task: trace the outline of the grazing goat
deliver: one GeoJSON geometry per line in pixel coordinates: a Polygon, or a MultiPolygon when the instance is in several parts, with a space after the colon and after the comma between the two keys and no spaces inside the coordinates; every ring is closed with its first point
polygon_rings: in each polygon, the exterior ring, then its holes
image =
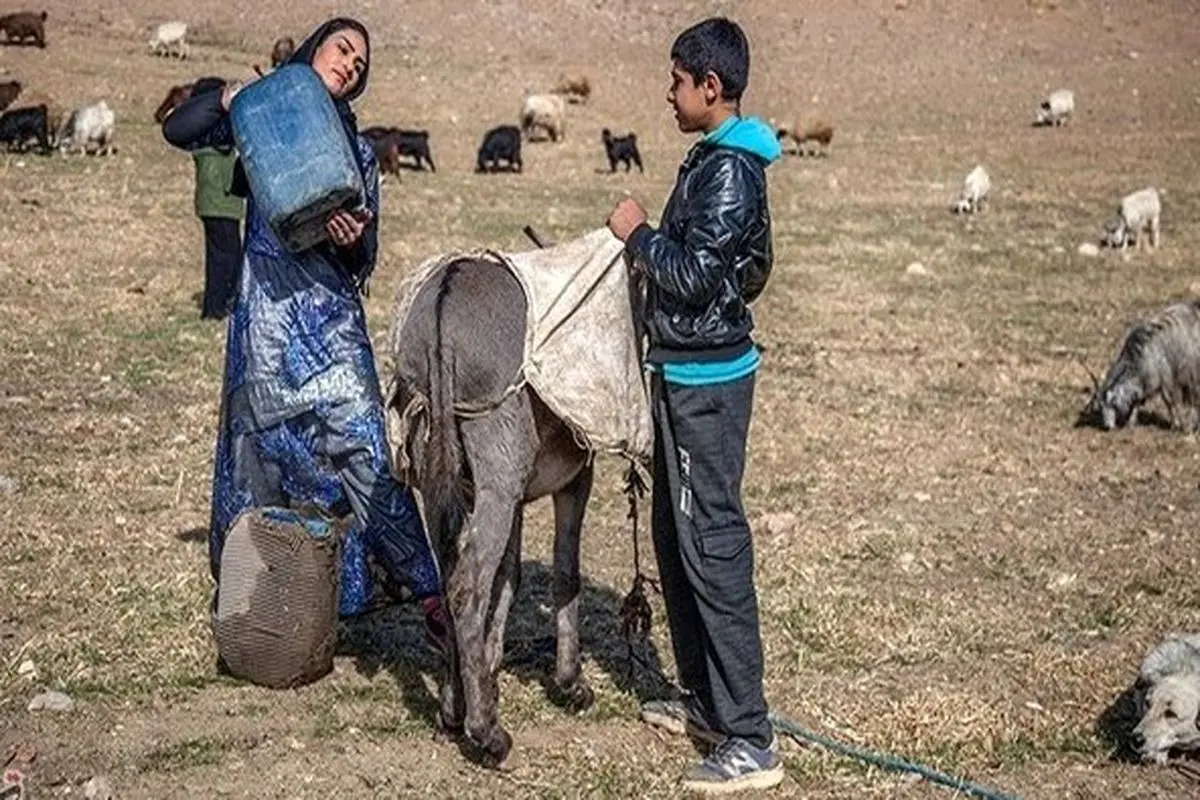
{"type": "Polygon", "coordinates": [[[46,106],[47,135],[51,147],[56,143],[55,138],[62,125],[65,118],[65,110],[63,106],[47,95],[39,91],[24,92],[9,110],[29,109],[41,106],[46,106]]]}
{"type": "Polygon", "coordinates": [[[1126,249],[1132,237],[1138,250],[1142,249],[1147,238],[1142,235],[1144,229],[1148,229],[1151,248],[1158,248],[1160,241],[1161,200],[1158,192],[1153,186],[1126,195],[1122,200],[1115,216],[1106,226],[1105,243],[1112,248],[1126,249]]]}
{"type": "Polygon", "coordinates": [[[807,124],[799,120],[790,128],[777,126],[776,135],[778,139],[791,138],[795,144],[795,154],[801,156],[827,156],[834,134],[834,127],[831,121],[823,117],[819,117],[807,124]]]}
{"type": "Polygon", "coordinates": [[[290,37],[283,37],[276,40],[272,48],[271,55],[271,67],[275,68],[284,63],[294,54],[295,48],[294,40],[290,37]]]}
{"type": "Polygon", "coordinates": [[[529,136],[536,129],[544,130],[552,141],[559,142],[565,135],[566,104],[563,96],[555,94],[527,94],[524,100],[520,117],[520,128],[523,135],[529,136]]]}
{"type": "Polygon", "coordinates": [[[523,167],[521,155],[521,132],[517,127],[510,125],[502,125],[489,130],[485,135],[478,152],[476,172],[484,173],[501,171],[500,161],[508,161],[508,169],[520,173],[523,167]]]}
{"type": "Polygon", "coordinates": [[[1075,103],[1073,91],[1066,89],[1060,89],[1051,93],[1040,105],[1035,116],[1034,126],[1059,126],[1067,123],[1074,113],[1075,103]]]}
{"type": "Polygon", "coordinates": [[[399,178],[399,170],[403,165],[400,159],[402,155],[415,159],[414,169],[424,169],[424,163],[428,162],[432,171],[436,172],[428,144],[428,131],[423,131],[402,129],[392,126],[371,126],[360,131],[360,135],[371,143],[382,172],[394,174],[399,178]]]}
{"type": "Polygon", "coordinates": [[[11,44],[15,43],[22,44],[29,40],[38,47],[44,49],[46,45],[44,25],[48,15],[45,11],[38,13],[26,11],[10,14],[0,17],[0,30],[5,33],[6,43],[11,44]]]}
{"type": "Polygon", "coordinates": [[[185,22],[173,21],[158,25],[149,41],[149,49],[152,54],[170,55],[174,53],[181,61],[189,56],[190,48],[186,40],[187,26],[185,22]]]}
{"type": "Polygon", "coordinates": [[[22,89],[22,85],[19,81],[12,80],[0,84],[0,111],[4,110],[16,100],[22,89]]]}
{"type": "Polygon", "coordinates": [[[115,115],[104,99],[95,103],[76,109],[69,117],[58,137],[58,148],[64,153],[76,149],[81,153],[105,155],[117,152],[112,143],[115,131],[115,115]]]}
{"type": "Polygon", "coordinates": [[[1170,305],[1160,313],[1137,322],[1126,334],[1117,357],[1102,383],[1095,381],[1094,393],[1080,415],[1077,424],[1094,426],[1107,430],[1124,427],[1140,406],[1161,394],[1173,428],[1181,430],[1194,430],[1200,422],[1200,300],[1170,305]]]}
{"type": "Polygon", "coordinates": [[[972,214],[980,210],[991,188],[991,181],[989,175],[982,165],[977,165],[966,177],[959,198],[955,203],[952,208],[955,213],[966,214],[972,214]]]}
{"type": "Polygon", "coordinates": [[[51,148],[47,108],[44,104],[35,107],[15,109],[0,114],[0,143],[4,143],[9,151],[23,151],[31,140],[36,141],[42,153],[48,153],[51,148]]]}
{"type": "Polygon", "coordinates": [[[581,103],[586,104],[590,98],[591,88],[589,79],[583,75],[562,75],[551,93],[564,96],[569,103],[581,103]]]}
{"type": "Polygon", "coordinates": [[[636,143],[636,135],[631,132],[627,135],[622,137],[613,137],[610,130],[605,127],[601,134],[610,166],[610,172],[615,172],[618,161],[624,162],[627,172],[631,171],[631,162],[637,165],[640,172],[644,172],[643,165],[636,143]]]}

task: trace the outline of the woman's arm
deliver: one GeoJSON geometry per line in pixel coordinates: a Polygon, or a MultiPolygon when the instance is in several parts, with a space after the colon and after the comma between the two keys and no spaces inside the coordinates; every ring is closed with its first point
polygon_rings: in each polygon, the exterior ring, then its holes
{"type": "Polygon", "coordinates": [[[231,148],[234,144],[231,122],[227,110],[227,90],[206,92],[191,97],[168,114],[163,124],[163,135],[167,142],[176,147],[187,150],[194,150],[208,147],[231,148]]]}

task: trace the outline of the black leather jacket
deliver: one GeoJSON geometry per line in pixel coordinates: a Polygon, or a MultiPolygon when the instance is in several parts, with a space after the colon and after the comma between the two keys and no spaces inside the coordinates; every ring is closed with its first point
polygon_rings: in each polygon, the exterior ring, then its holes
{"type": "Polygon", "coordinates": [[[641,224],[628,238],[626,248],[648,276],[646,322],[650,339],[649,361],[656,362],[725,360],[739,356],[750,348],[753,319],[748,306],[762,291],[771,271],[773,256],[764,159],[742,150],[700,142],[689,153],[680,168],[676,186],[664,210],[659,230],[641,224]]]}

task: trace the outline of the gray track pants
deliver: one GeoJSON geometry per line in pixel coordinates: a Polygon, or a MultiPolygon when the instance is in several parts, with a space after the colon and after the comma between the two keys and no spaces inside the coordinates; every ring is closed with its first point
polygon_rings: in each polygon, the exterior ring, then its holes
{"type": "Polygon", "coordinates": [[[714,730],[748,740],[753,746],[768,747],[772,738],[763,691],[763,664],[750,530],[742,504],[741,491],[748,429],[752,410],[754,375],[729,383],[695,387],[666,383],[657,372],[651,381],[655,435],[652,532],[680,684],[699,698],[714,730]]]}

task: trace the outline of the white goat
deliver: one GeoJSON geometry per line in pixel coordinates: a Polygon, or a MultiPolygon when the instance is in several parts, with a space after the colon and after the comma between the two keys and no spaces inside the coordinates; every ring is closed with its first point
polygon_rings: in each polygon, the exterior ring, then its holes
{"type": "Polygon", "coordinates": [[[115,115],[104,99],[95,103],[76,109],[70,116],[60,131],[58,137],[59,150],[65,153],[76,149],[81,153],[105,155],[116,152],[116,148],[112,143],[115,130],[115,115]]]}
{"type": "Polygon", "coordinates": [[[980,210],[984,201],[991,189],[991,180],[989,175],[982,165],[978,165],[966,175],[959,199],[952,208],[955,213],[970,214],[980,210]]]}
{"type": "Polygon", "coordinates": [[[1074,112],[1075,106],[1075,100],[1073,91],[1066,89],[1058,89],[1050,94],[1041,104],[1036,113],[1035,126],[1057,126],[1067,123],[1074,112]]]}
{"type": "Polygon", "coordinates": [[[1154,249],[1159,246],[1160,232],[1161,202],[1159,192],[1153,186],[1126,195],[1121,202],[1116,216],[1106,227],[1105,243],[1110,247],[1124,249],[1128,246],[1130,238],[1134,238],[1137,250],[1141,250],[1145,239],[1142,234],[1144,229],[1149,229],[1150,244],[1154,249]]]}
{"type": "Polygon", "coordinates": [[[566,100],[561,94],[526,94],[520,117],[520,126],[523,135],[527,135],[535,128],[543,128],[553,141],[558,141],[565,136],[566,100]]]}
{"type": "Polygon", "coordinates": [[[185,22],[173,21],[158,25],[149,42],[150,53],[155,54],[171,55],[172,51],[181,59],[187,58],[190,49],[186,40],[187,26],[185,22]]]}

